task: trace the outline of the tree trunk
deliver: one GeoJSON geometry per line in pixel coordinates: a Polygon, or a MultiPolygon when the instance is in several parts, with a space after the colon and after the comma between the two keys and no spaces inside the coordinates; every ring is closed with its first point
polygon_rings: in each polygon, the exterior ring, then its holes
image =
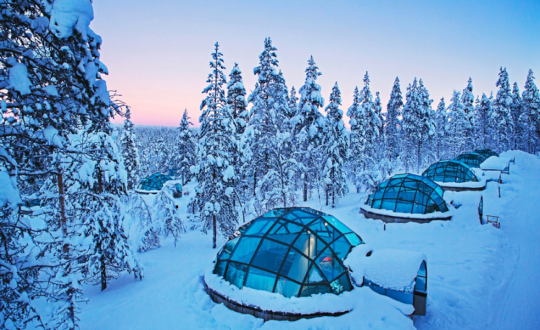
{"type": "Polygon", "coordinates": [[[256,171],[253,176],[254,177],[253,190],[253,196],[256,196],[256,188],[257,184],[256,171]]]}
{"type": "MultiPolygon", "coordinates": [[[[100,259],[101,266],[100,264],[101,270],[101,289],[102,291],[106,289],[107,287],[107,282],[106,269],[105,258],[104,254],[102,254],[102,255],[100,259]]],[[[101,252],[103,253],[103,251],[101,252]]]]}
{"type": "Polygon", "coordinates": [[[329,202],[329,186],[331,185],[327,185],[326,190],[326,206],[328,206],[329,202]]]}
{"type": "MultiPolygon", "coordinates": [[[[57,181],[59,192],[59,203],[61,222],[62,230],[64,239],[67,239],[68,234],[67,225],[67,219],[65,209],[65,201],[63,177],[62,173],[60,172],[60,168],[58,168],[59,173],[57,175],[57,181]]],[[[63,252],[68,254],[69,250],[69,246],[66,242],[63,246],[63,252]]]]}
{"type": "Polygon", "coordinates": [[[307,182],[307,173],[306,176],[304,179],[303,196],[303,201],[306,202],[307,200],[307,189],[308,191],[307,182]]]}
{"type": "Polygon", "coordinates": [[[216,217],[214,213],[213,216],[213,248],[215,249],[217,245],[216,243],[217,239],[217,230],[216,217]]]}

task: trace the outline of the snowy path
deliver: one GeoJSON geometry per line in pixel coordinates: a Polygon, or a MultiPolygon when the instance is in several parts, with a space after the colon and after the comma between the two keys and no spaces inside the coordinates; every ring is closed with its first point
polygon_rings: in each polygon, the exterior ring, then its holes
{"type": "Polygon", "coordinates": [[[500,293],[498,304],[492,325],[492,329],[540,329],[540,217],[540,194],[539,190],[540,182],[540,162],[538,158],[528,155],[519,159],[513,169],[512,175],[508,176],[508,186],[517,187],[515,191],[505,191],[506,185],[502,186],[501,194],[510,193],[514,195],[509,204],[514,206],[501,214],[506,218],[503,224],[505,232],[511,244],[516,246],[517,260],[517,267],[513,269],[511,277],[500,293]]]}

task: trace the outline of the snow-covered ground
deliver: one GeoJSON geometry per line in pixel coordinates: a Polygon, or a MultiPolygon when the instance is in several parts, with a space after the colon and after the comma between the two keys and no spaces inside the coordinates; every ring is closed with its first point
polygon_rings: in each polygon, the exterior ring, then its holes
{"type": "MultiPolygon", "coordinates": [[[[436,221],[426,224],[387,224],[384,231],[382,221],[367,219],[359,213],[359,205],[365,201],[366,194],[349,193],[336,210],[321,206],[318,200],[311,200],[305,205],[330,213],[357,232],[368,245],[375,249],[403,249],[425,253],[428,261],[428,303],[426,316],[414,318],[414,323],[400,311],[403,306],[373,292],[367,287],[357,289],[359,299],[353,312],[339,317],[326,317],[292,322],[274,321],[265,322],[254,317],[233,312],[221,305],[213,303],[203,289],[202,275],[217,253],[211,246],[211,236],[196,232],[184,234],[175,249],[171,241],[165,242],[164,247],[139,255],[146,268],[144,281],[136,281],[127,273],[101,293],[99,286],[85,288],[85,292],[90,301],[82,306],[81,329],[276,329],[289,328],[302,329],[313,328],[336,329],[358,328],[391,329],[540,329],[540,285],[537,279],[540,272],[540,213],[536,210],[540,204],[540,158],[519,152],[508,152],[506,156],[516,156],[516,163],[512,168],[511,175],[504,175],[500,199],[496,182],[488,182],[486,190],[477,192],[445,192],[445,199],[462,204],[451,221],[436,221]],[[489,225],[480,225],[477,213],[478,203],[482,194],[484,199],[484,214],[500,216],[501,230],[489,225]]],[[[225,241],[221,239],[218,244],[223,245],[225,241]]]]}

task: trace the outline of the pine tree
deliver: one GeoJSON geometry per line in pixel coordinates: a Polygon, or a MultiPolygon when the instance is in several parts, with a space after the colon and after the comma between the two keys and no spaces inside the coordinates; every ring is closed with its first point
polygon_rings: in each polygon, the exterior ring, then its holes
{"type": "Polygon", "coordinates": [[[390,165],[390,169],[394,169],[400,152],[400,146],[402,141],[400,137],[400,122],[398,117],[401,116],[401,110],[403,106],[403,100],[401,91],[399,78],[396,76],[393,86],[389,101],[387,105],[387,110],[384,125],[384,134],[386,157],[390,165]]]}
{"type": "Polygon", "coordinates": [[[512,96],[511,94],[507,71],[501,67],[500,69],[499,78],[496,84],[499,90],[493,104],[494,112],[491,120],[494,127],[494,136],[496,143],[496,150],[499,152],[508,150],[511,146],[511,142],[514,130],[514,126],[511,113],[512,96]]]}
{"type": "Polygon", "coordinates": [[[540,142],[540,93],[534,82],[535,76],[534,78],[532,69],[530,69],[526,80],[525,87],[522,95],[523,101],[523,113],[520,122],[524,123],[524,135],[526,136],[528,143],[526,150],[531,153],[536,153],[539,148],[540,142]]]}
{"type": "Polygon", "coordinates": [[[474,98],[472,82],[472,78],[469,78],[467,87],[463,91],[461,97],[461,102],[463,111],[466,119],[463,123],[465,125],[462,130],[464,135],[464,143],[463,150],[472,150],[474,146],[474,98]]]}
{"type": "Polygon", "coordinates": [[[154,214],[153,218],[161,223],[161,228],[160,232],[166,237],[170,236],[174,236],[174,246],[176,247],[178,239],[181,234],[185,232],[185,229],[177,210],[173,195],[175,182],[168,181],[164,186],[160,192],[159,192],[154,200],[152,208],[154,214]]]}
{"type": "Polygon", "coordinates": [[[254,73],[258,76],[258,84],[248,99],[253,105],[249,124],[242,141],[244,175],[251,180],[244,185],[254,194],[258,214],[279,206],[287,207],[293,204],[296,199],[294,188],[295,181],[293,177],[297,170],[296,162],[292,158],[295,148],[289,130],[289,115],[290,115],[288,94],[282,72],[277,70],[278,64],[276,49],[271,43],[271,39],[267,38],[264,43],[265,47],[259,58],[259,66],[254,69],[254,73]]]}
{"type": "Polygon", "coordinates": [[[140,162],[138,152],[135,141],[135,135],[133,131],[133,124],[130,119],[131,115],[131,112],[128,106],[125,116],[124,125],[124,129],[122,133],[121,141],[122,149],[122,155],[127,174],[128,189],[131,190],[135,189],[140,180],[139,171],[139,166],[140,162]]]}
{"type": "Polygon", "coordinates": [[[475,115],[475,126],[476,148],[487,148],[491,146],[491,137],[490,130],[491,132],[490,119],[492,112],[491,101],[484,93],[481,99],[478,104],[476,108],[475,115]]]}
{"type": "Polygon", "coordinates": [[[289,99],[288,108],[287,118],[290,120],[296,116],[298,109],[298,98],[296,95],[296,91],[294,86],[292,86],[289,99]]]}
{"type": "Polygon", "coordinates": [[[361,124],[364,117],[362,110],[363,109],[360,105],[360,92],[356,86],[353,95],[353,103],[347,112],[347,116],[351,119],[349,121],[351,128],[351,132],[349,137],[350,155],[349,168],[350,166],[350,175],[352,180],[355,185],[358,193],[361,187],[360,175],[363,168],[361,162],[364,152],[365,144],[366,144],[363,130],[361,124]]]}
{"type": "Polygon", "coordinates": [[[309,195],[311,190],[320,178],[321,169],[320,166],[320,147],[322,142],[324,125],[324,116],[319,112],[319,108],[324,106],[324,100],[321,95],[321,87],[316,82],[317,78],[321,75],[312,55],[308,61],[308,66],[305,71],[306,75],[305,83],[299,90],[301,96],[299,103],[297,116],[293,120],[295,125],[294,130],[295,138],[298,143],[297,161],[301,164],[301,173],[303,184],[303,200],[307,201],[309,195]]]}
{"type": "Polygon", "coordinates": [[[416,161],[416,171],[420,173],[420,168],[422,161],[422,153],[425,148],[425,144],[429,137],[433,135],[434,124],[430,114],[430,107],[431,101],[427,92],[421,81],[419,85],[415,77],[412,85],[409,85],[406,97],[406,103],[403,110],[403,118],[402,122],[403,132],[403,138],[406,139],[406,145],[403,151],[403,156],[408,168],[412,168],[416,161]]]}
{"type": "MultiPolygon", "coordinates": [[[[103,75],[108,69],[100,62],[99,53],[101,38],[87,26],[93,17],[92,3],[82,2],[74,14],[77,24],[65,21],[67,15],[59,15],[50,1],[39,2],[28,1],[3,4],[1,38],[3,42],[0,75],[2,106],[2,131],[0,143],[1,165],[2,172],[14,173],[13,180],[18,186],[22,202],[34,206],[25,212],[4,212],[1,221],[2,233],[8,233],[4,241],[17,249],[0,252],[9,266],[9,271],[0,270],[1,282],[10,284],[9,288],[1,287],[2,303],[2,328],[6,323],[23,328],[29,326],[28,321],[45,328],[78,328],[78,302],[83,301],[81,285],[88,276],[86,260],[92,259],[97,237],[89,235],[89,225],[96,225],[92,212],[106,209],[108,205],[118,207],[116,200],[125,188],[125,171],[116,145],[110,137],[113,130],[109,120],[114,112],[120,113],[118,106],[111,101],[103,75]],[[51,318],[44,318],[42,312],[31,301],[42,298],[50,302],[51,318]],[[114,191],[107,190],[108,197],[96,191],[99,181],[108,188],[110,177],[121,180],[114,191]],[[112,143],[114,155],[104,155],[111,149],[97,150],[92,144],[96,137],[112,143]],[[43,225],[38,230],[19,227],[18,223],[32,223],[37,221],[43,225]],[[18,261],[33,259],[32,265],[24,266],[18,261]],[[99,170],[109,176],[96,176],[99,170]],[[4,280],[16,276],[16,281],[4,280]]],[[[115,251],[129,253],[129,245],[115,251]]],[[[1,244],[3,249],[9,245],[1,244]]]]}
{"type": "Polygon", "coordinates": [[[450,140],[449,146],[450,148],[452,157],[456,157],[460,154],[468,150],[467,141],[465,130],[468,126],[469,121],[461,102],[461,93],[454,90],[450,105],[448,107],[448,133],[450,140]]]}
{"type": "Polygon", "coordinates": [[[437,160],[444,159],[447,153],[447,135],[448,137],[447,128],[447,117],[445,101],[443,96],[440,101],[437,107],[434,120],[436,129],[434,138],[435,152],[437,160]]]}
{"type": "Polygon", "coordinates": [[[236,62],[229,76],[229,81],[227,85],[228,90],[227,93],[227,104],[229,108],[233,113],[233,118],[235,119],[237,130],[236,134],[241,135],[245,130],[247,123],[249,119],[249,114],[247,108],[247,103],[245,98],[246,94],[246,91],[244,87],[242,77],[242,73],[239,68],[236,62]]]}
{"type": "Polygon", "coordinates": [[[343,115],[343,111],[338,107],[341,106],[341,94],[337,82],[333,88],[329,99],[329,103],[325,110],[327,114],[323,145],[325,157],[323,161],[324,165],[323,174],[326,186],[326,205],[329,205],[329,199],[331,199],[332,208],[334,208],[339,199],[348,193],[348,190],[344,168],[345,163],[348,158],[348,141],[344,124],[342,119],[343,115]]]}
{"type": "Polygon", "coordinates": [[[522,99],[519,90],[518,84],[515,82],[513,86],[512,95],[512,103],[510,107],[512,118],[514,125],[514,133],[512,137],[512,141],[511,145],[514,150],[522,149],[526,143],[524,132],[524,128],[523,123],[519,121],[523,112],[523,108],[522,99]]]}
{"type": "Polygon", "coordinates": [[[227,82],[222,70],[224,70],[223,54],[219,52],[219,44],[216,42],[210,65],[212,70],[207,79],[208,86],[202,91],[206,96],[201,105],[199,145],[199,162],[197,174],[198,183],[194,202],[200,212],[199,216],[203,224],[205,232],[212,229],[213,235],[213,248],[216,248],[218,229],[224,236],[230,236],[234,231],[238,222],[238,215],[233,203],[236,176],[233,163],[237,142],[235,137],[236,127],[234,119],[226,103],[225,92],[223,87],[227,82]]]}
{"type": "Polygon", "coordinates": [[[193,175],[191,172],[191,167],[196,165],[197,161],[196,148],[197,148],[193,134],[189,126],[194,124],[190,123],[190,118],[185,108],[180,124],[179,129],[178,139],[175,152],[177,156],[176,166],[178,166],[178,172],[183,184],[184,185],[190,181],[193,175]]]}

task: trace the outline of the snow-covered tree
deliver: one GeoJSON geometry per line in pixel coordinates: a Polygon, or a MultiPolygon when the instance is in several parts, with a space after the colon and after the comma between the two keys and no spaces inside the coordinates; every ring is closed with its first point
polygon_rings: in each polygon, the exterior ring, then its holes
{"type": "Polygon", "coordinates": [[[499,89],[493,104],[493,108],[494,110],[491,119],[494,130],[494,139],[496,142],[495,149],[499,152],[508,150],[511,146],[512,137],[514,132],[514,126],[511,111],[512,98],[508,76],[506,69],[500,68],[499,78],[496,84],[499,89]]]}
{"type": "Polygon", "coordinates": [[[361,186],[360,174],[363,169],[363,167],[360,161],[362,159],[366,142],[363,129],[362,130],[361,122],[365,116],[362,111],[363,108],[360,105],[360,93],[357,86],[353,93],[353,103],[347,112],[347,116],[351,119],[349,121],[351,128],[351,132],[349,136],[350,155],[349,165],[351,178],[357,189],[358,193],[361,186]]]}
{"type": "Polygon", "coordinates": [[[185,232],[185,229],[177,208],[173,194],[175,189],[175,181],[169,181],[164,186],[160,192],[159,192],[154,200],[152,207],[153,213],[153,218],[160,222],[160,232],[166,237],[170,236],[174,237],[174,246],[176,247],[178,239],[181,234],[185,232]]]}
{"type": "Polygon", "coordinates": [[[122,155],[124,163],[127,173],[127,188],[131,190],[135,189],[140,180],[139,171],[139,166],[140,162],[135,140],[136,140],[135,135],[133,131],[133,124],[130,119],[131,115],[131,111],[128,107],[125,116],[124,125],[124,129],[122,133],[121,141],[122,151],[122,155]]]}
{"type": "Polygon", "coordinates": [[[319,108],[324,106],[324,100],[321,94],[321,87],[316,82],[317,78],[321,75],[312,55],[308,61],[308,66],[305,71],[306,73],[306,79],[304,84],[299,91],[301,96],[298,107],[298,113],[293,120],[295,138],[298,144],[297,160],[301,165],[301,177],[303,185],[303,200],[307,201],[309,194],[320,178],[321,165],[320,158],[320,147],[322,142],[324,125],[324,116],[319,112],[319,108]]]}
{"type": "Polygon", "coordinates": [[[431,101],[422,82],[418,83],[417,79],[415,78],[412,85],[409,85],[406,97],[406,103],[403,109],[402,131],[402,135],[405,140],[405,147],[402,152],[406,165],[410,170],[416,162],[416,171],[420,173],[422,158],[422,154],[429,137],[433,135],[434,124],[430,114],[430,105],[431,101]]]}
{"type": "MultiPolygon", "coordinates": [[[[78,303],[83,300],[81,284],[95,275],[88,266],[89,260],[100,261],[94,264],[101,270],[100,278],[110,279],[109,271],[140,270],[136,260],[127,266],[124,262],[131,251],[126,237],[122,235],[122,213],[119,197],[125,193],[126,174],[118,148],[110,135],[114,132],[109,120],[115,112],[120,113],[118,105],[111,101],[103,75],[108,71],[98,57],[102,39],[87,26],[93,18],[92,4],[88,1],[70,2],[59,0],[42,2],[32,1],[2,3],[1,37],[3,41],[0,59],[0,97],[2,101],[2,130],[0,148],[5,159],[0,167],[8,171],[14,166],[18,167],[17,182],[22,200],[30,209],[17,214],[18,223],[40,223],[39,230],[27,230],[1,231],[13,235],[5,241],[20,244],[15,255],[6,262],[13,264],[6,273],[1,266],[0,279],[16,276],[17,280],[10,283],[10,292],[2,291],[2,307],[15,306],[20,310],[14,313],[2,308],[2,327],[6,321],[16,327],[26,327],[29,321],[45,328],[78,328],[78,303]],[[52,314],[47,317],[31,301],[43,297],[48,300],[52,314]],[[32,266],[26,267],[16,262],[23,259],[33,260],[32,266]],[[110,254],[98,252],[98,246],[110,250],[110,254]],[[117,232],[118,236],[107,240],[107,233],[117,232]],[[113,268],[102,269],[103,261],[113,268]],[[102,230],[105,219],[109,227],[102,230]],[[115,260],[108,259],[113,253],[115,260]],[[71,14],[65,14],[66,7],[71,14]]],[[[15,218],[2,217],[2,226],[15,218]]],[[[11,254],[0,251],[2,257],[11,254]]]]}
{"type": "Polygon", "coordinates": [[[197,163],[196,147],[195,139],[189,125],[194,125],[190,122],[190,118],[185,108],[180,124],[178,138],[175,149],[175,166],[177,166],[177,172],[182,181],[182,185],[190,181],[193,175],[189,169],[197,163]]]}
{"type": "Polygon", "coordinates": [[[237,63],[235,63],[234,66],[229,75],[229,81],[227,85],[228,90],[227,93],[227,104],[230,110],[233,114],[233,118],[235,119],[237,131],[236,134],[241,135],[245,130],[246,126],[249,119],[249,114],[247,108],[247,102],[245,98],[246,94],[245,88],[243,84],[242,73],[237,63]]]}
{"type": "Polygon", "coordinates": [[[465,125],[462,129],[464,142],[463,151],[468,150],[472,150],[474,146],[474,96],[473,91],[472,78],[469,78],[467,87],[463,91],[461,97],[461,104],[466,120],[462,123],[465,125]]]}
{"type": "Polygon", "coordinates": [[[492,146],[491,140],[492,141],[490,120],[492,113],[492,103],[490,99],[483,93],[481,100],[478,102],[475,113],[475,136],[476,142],[475,146],[478,148],[491,148],[492,146]]]}
{"type": "Polygon", "coordinates": [[[290,95],[289,99],[288,108],[287,118],[290,120],[294,117],[296,116],[298,109],[298,96],[297,98],[296,90],[294,86],[293,85],[290,91],[290,95]]]}
{"type": "Polygon", "coordinates": [[[517,82],[515,82],[513,86],[512,95],[512,102],[510,106],[511,113],[514,126],[514,132],[511,143],[511,148],[515,150],[522,149],[526,143],[524,131],[525,128],[522,122],[519,121],[523,113],[523,107],[522,100],[517,82]]]}
{"type": "Polygon", "coordinates": [[[438,160],[446,158],[447,152],[447,135],[448,137],[447,128],[447,117],[445,101],[443,96],[440,101],[437,107],[434,120],[436,129],[435,128],[434,141],[434,150],[437,161],[438,160]]]}
{"type": "Polygon", "coordinates": [[[526,150],[531,153],[536,153],[540,146],[540,93],[534,81],[535,78],[532,70],[530,68],[526,81],[522,96],[523,108],[522,116],[520,120],[524,125],[523,131],[527,139],[528,145],[526,146],[526,150]]]}
{"type": "Polygon", "coordinates": [[[264,44],[264,49],[259,58],[259,66],[253,69],[258,78],[256,88],[248,98],[252,104],[251,117],[241,144],[243,153],[244,175],[252,181],[246,183],[247,190],[252,191],[255,198],[257,214],[279,206],[287,207],[293,204],[296,198],[294,191],[295,182],[293,177],[297,170],[296,162],[292,156],[295,148],[289,129],[289,102],[287,88],[281,71],[277,71],[278,63],[276,49],[271,42],[271,38],[266,38],[264,44]]]}
{"type": "Polygon", "coordinates": [[[400,82],[398,77],[396,77],[393,86],[387,108],[384,125],[384,134],[386,157],[391,169],[394,169],[400,152],[401,141],[400,134],[400,123],[399,116],[401,116],[401,112],[403,105],[403,99],[400,87],[400,82]]]}
{"type": "Polygon", "coordinates": [[[326,199],[326,206],[331,199],[332,208],[334,208],[339,199],[349,192],[348,191],[344,166],[348,158],[348,140],[342,118],[344,112],[339,108],[341,105],[341,94],[337,82],[333,88],[329,99],[329,103],[325,110],[327,114],[324,135],[323,148],[324,157],[323,162],[324,166],[323,173],[325,183],[326,199]]]}
{"type": "Polygon", "coordinates": [[[469,126],[469,121],[461,102],[461,93],[454,90],[450,105],[448,107],[448,126],[449,146],[451,157],[456,157],[460,154],[468,150],[467,141],[467,137],[464,130],[469,126]]]}
{"type": "Polygon", "coordinates": [[[213,234],[213,248],[216,248],[218,230],[225,236],[231,235],[234,231],[238,222],[238,214],[233,202],[236,177],[233,161],[237,146],[235,135],[236,131],[236,126],[233,116],[226,103],[224,87],[226,83],[226,78],[222,70],[224,70],[223,54],[219,50],[219,44],[216,42],[210,65],[211,71],[206,82],[209,84],[202,92],[207,95],[201,104],[200,129],[198,154],[199,158],[199,164],[195,171],[198,180],[198,184],[193,202],[197,206],[189,209],[199,209],[199,216],[205,231],[212,230],[213,234]]]}

